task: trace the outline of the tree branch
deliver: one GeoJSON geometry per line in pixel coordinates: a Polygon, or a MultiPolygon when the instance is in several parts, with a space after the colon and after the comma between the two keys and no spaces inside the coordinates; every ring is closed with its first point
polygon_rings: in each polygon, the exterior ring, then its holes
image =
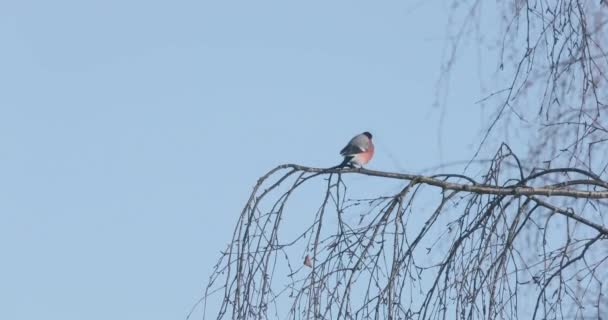
{"type": "MultiPolygon", "coordinates": [[[[274,172],[278,169],[292,169],[305,172],[322,174],[329,173],[353,173],[371,176],[411,181],[414,180],[418,183],[439,187],[446,190],[462,191],[480,194],[505,195],[518,196],[560,196],[576,198],[601,199],[608,199],[608,187],[608,183],[604,181],[592,180],[588,181],[590,185],[599,185],[607,190],[607,191],[589,191],[558,187],[554,185],[550,185],[541,187],[534,187],[516,184],[504,187],[484,184],[470,183],[472,184],[461,184],[426,176],[410,174],[379,171],[362,168],[328,168],[330,169],[309,167],[295,164],[283,164],[272,170],[274,172]]],[[[462,178],[462,175],[451,175],[441,175],[447,178],[452,177],[462,178]]],[[[563,172],[567,172],[570,170],[564,167],[563,172]]],[[[466,180],[473,181],[470,177],[466,180]]],[[[579,185],[581,180],[576,180],[579,185]]],[[[569,183],[563,182],[564,186],[569,183]]]]}

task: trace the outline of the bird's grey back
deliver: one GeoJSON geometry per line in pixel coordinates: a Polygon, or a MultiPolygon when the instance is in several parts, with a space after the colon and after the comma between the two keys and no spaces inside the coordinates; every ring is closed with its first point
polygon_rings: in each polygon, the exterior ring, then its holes
{"type": "Polygon", "coordinates": [[[366,151],[369,147],[369,141],[368,137],[363,134],[358,134],[350,140],[348,144],[340,151],[340,154],[344,156],[346,155],[350,155],[355,154],[366,151]]]}

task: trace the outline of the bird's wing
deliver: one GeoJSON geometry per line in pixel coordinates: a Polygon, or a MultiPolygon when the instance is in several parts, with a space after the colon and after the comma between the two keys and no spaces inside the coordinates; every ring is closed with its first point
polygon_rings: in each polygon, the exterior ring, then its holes
{"type": "Polygon", "coordinates": [[[358,146],[350,144],[347,144],[340,152],[340,154],[344,156],[352,155],[364,152],[365,150],[358,146]]]}
{"type": "Polygon", "coordinates": [[[365,135],[361,134],[359,134],[351,139],[347,145],[340,151],[340,154],[344,156],[357,154],[360,153],[364,152],[368,149],[369,145],[369,140],[365,135]]]}

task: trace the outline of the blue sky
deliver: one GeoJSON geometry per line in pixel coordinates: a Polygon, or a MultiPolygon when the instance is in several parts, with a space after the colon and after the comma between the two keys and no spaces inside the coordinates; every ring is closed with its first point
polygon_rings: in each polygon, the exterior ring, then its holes
{"type": "Polygon", "coordinates": [[[374,134],[377,152],[370,169],[413,172],[454,160],[466,160],[471,156],[480,128],[479,106],[474,104],[480,97],[475,55],[465,50],[454,71],[443,123],[440,127],[441,109],[433,107],[440,65],[446,39],[447,6],[439,2],[372,2],[350,1],[291,3],[276,1],[237,2],[201,1],[13,1],[0,4],[0,36],[4,49],[0,51],[0,312],[1,319],[182,319],[198,298],[256,179],[274,166],[288,162],[325,167],[340,162],[338,152],[352,135],[367,130],[374,134]]]}

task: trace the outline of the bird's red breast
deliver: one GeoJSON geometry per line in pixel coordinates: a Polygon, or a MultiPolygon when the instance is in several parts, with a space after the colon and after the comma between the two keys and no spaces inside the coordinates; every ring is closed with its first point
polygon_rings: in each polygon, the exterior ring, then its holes
{"type": "Polygon", "coordinates": [[[357,164],[363,165],[368,163],[372,158],[374,154],[374,146],[370,139],[369,144],[369,148],[363,152],[356,154],[353,159],[357,164]]]}

